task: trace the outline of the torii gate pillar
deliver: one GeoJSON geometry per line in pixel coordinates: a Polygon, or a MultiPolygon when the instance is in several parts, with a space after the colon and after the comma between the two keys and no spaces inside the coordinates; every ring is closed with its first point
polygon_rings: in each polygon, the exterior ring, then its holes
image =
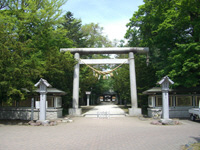
{"type": "Polygon", "coordinates": [[[80,116],[82,114],[82,110],[83,109],[79,108],[79,75],[80,65],[79,63],[80,55],[79,53],[75,53],[74,57],[75,59],[76,61],[77,59],[77,63],[74,68],[74,72],[73,85],[73,97],[72,104],[72,108],[69,109],[69,114],[75,116],[80,116]]]}
{"type": "Polygon", "coordinates": [[[132,105],[130,109],[129,107],[129,115],[132,116],[136,116],[141,115],[141,108],[138,108],[137,95],[136,77],[135,66],[134,54],[133,52],[129,52],[129,64],[130,80],[130,84],[131,100],[131,105],[132,105]]]}

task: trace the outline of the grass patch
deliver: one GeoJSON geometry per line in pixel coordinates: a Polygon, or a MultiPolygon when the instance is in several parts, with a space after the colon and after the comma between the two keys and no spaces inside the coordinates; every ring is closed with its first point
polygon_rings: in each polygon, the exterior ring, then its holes
{"type": "Polygon", "coordinates": [[[200,143],[194,143],[192,144],[187,144],[184,146],[183,146],[182,150],[200,150],[200,143]]]}
{"type": "Polygon", "coordinates": [[[85,113],[94,108],[96,106],[81,106],[82,110],[82,113],[85,113]]]}
{"type": "Polygon", "coordinates": [[[128,108],[131,108],[131,106],[118,105],[118,107],[122,109],[125,113],[128,113],[128,108]]]}

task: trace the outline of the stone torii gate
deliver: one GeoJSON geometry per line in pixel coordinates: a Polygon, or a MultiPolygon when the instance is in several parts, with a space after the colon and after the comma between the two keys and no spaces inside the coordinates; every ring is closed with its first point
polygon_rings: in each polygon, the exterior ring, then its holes
{"type": "Polygon", "coordinates": [[[80,116],[82,112],[81,108],[79,108],[79,76],[80,64],[90,64],[121,64],[125,62],[127,62],[124,64],[129,64],[130,80],[131,101],[131,108],[129,108],[129,115],[132,116],[137,116],[141,114],[141,108],[138,108],[137,93],[136,78],[135,67],[134,54],[137,53],[147,53],[149,52],[149,48],[145,47],[120,47],[115,48],[61,48],[60,51],[69,51],[74,54],[74,58],[79,62],[75,65],[74,71],[73,88],[73,104],[72,108],[69,109],[69,114],[75,116],[80,116]],[[82,59],[82,61],[80,61],[80,54],[129,54],[129,59],[82,59]]]}

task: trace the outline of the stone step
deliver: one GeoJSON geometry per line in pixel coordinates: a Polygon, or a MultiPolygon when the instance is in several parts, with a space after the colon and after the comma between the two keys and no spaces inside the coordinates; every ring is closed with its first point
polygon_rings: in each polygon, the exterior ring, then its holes
{"type": "Polygon", "coordinates": [[[125,114],[116,114],[104,115],[90,114],[83,114],[84,117],[99,118],[109,118],[120,117],[124,117],[127,115],[125,114]]]}
{"type": "Polygon", "coordinates": [[[103,118],[119,117],[125,117],[126,115],[127,114],[123,111],[125,110],[123,110],[116,105],[112,104],[108,104],[110,105],[98,105],[96,106],[92,109],[83,114],[82,116],[87,117],[103,118]]]}

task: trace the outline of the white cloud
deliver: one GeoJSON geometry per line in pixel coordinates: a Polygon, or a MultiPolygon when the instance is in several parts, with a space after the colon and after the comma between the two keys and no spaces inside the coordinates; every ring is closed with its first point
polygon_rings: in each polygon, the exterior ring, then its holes
{"type": "Polygon", "coordinates": [[[82,20],[82,24],[88,24],[92,22],[95,23],[99,23],[100,27],[104,27],[104,34],[108,36],[108,38],[112,41],[115,39],[119,40],[123,39],[127,29],[125,24],[129,23],[129,19],[132,17],[133,13],[137,10],[139,5],[143,4],[143,0],[128,0],[124,1],[118,0],[112,1],[114,0],[69,0],[63,8],[66,11],[71,11],[74,15],[74,17],[82,20]]]}
{"type": "Polygon", "coordinates": [[[119,21],[115,21],[107,24],[99,24],[104,27],[104,34],[108,36],[108,37],[112,42],[115,39],[119,40],[124,39],[125,34],[127,29],[126,26],[126,25],[128,22],[128,20],[117,20],[119,21]]]}

